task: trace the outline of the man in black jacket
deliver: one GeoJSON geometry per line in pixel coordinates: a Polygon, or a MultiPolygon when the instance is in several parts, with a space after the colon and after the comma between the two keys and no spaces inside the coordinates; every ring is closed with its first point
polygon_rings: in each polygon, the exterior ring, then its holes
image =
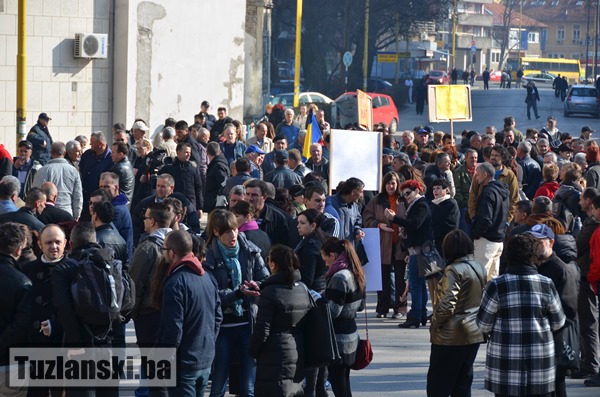
{"type": "Polygon", "coordinates": [[[227,109],[224,107],[219,107],[217,111],[217,115],[218,119],[215,121],[210,129],[210,140],[214,142],[219,142],[219,135],[223,132],[225,125],[233,122],[233,119],[227,116],[227,109]]]}
{"type": "Polygon", "coordinates": [[[530,154],[532,147],[531,143],[527,141],[523,141],[518,144],[517,151],[517,161],[523,170],[523,191],[527,197],[531,200],[533,199],[536,191],[542,181],[542,174],[540,166],[537,162],[531,158],[530,154]]]}
{"type": "Polygon", "coordinates": [[[66,211],[55,206],[56,199],[58,194],[58,188],[51,182],[45,182],[40,186],[40,190],[46,195],[46,200],[45,207],[38,219],[43,223],[47,225],[52,224],[57,224],[75,221],[74,217],[66,211]]]}
{"type": "Polygon", "coordinates": [[[267,199],[267,186],[266,182],[255,179],[246,182],[246,199],[254,209],[258,215],[257,222],[261,230],[268,234],[271,239],[272,245],[279,244],[287,245],[288,243],[290,224],[284,214],[278,210],[273,208],[265,203],[267,199]]]}
{"type": "Polygon", "coordinates": [[[486,267],[488,281],[498,275],[500,258],[503,248],[503,243],[507,226],[509,195],[508,189],[504,183],[494,180],[495,170],[491,163],[484,162],[477,167],[475,178],[483,188],[477,200],[476,213],[472,223],[471,234],[474,241],[474,259],[486,267]]]}
{"type": "MultiPolygon", "coordinates": [[[[26,342],[29,334],[31,307],[34,299],[31,280],[17,269],[17,262],[25,245],[26,238],[21,228],[17,223],[10,222],[0,225],[0,263],[0,368],[9,364],[9,348],[21,346],[26,342]]],[[[5,395],[14,393],[3,393],[7,391],[3,375],[0,379],[0,394],[5,395]]],[[[6,373],[4,367],[1,372],[6,373]]]]}
{"type": "Polygon", "coordinates": [[[32,143],[33,159],[38,161],[43,166],[51,159],[50,150],[53,140],[48,129],[48,124],[51,119],[46,113],[40,113],[36,124],[32,127],[27,136],[27,140],[32,143]]]}
{"type": "Polygon", "coordinates": [[[204,203],[203,212],[210,213],[217,205],[217,197],[223,195],[224,188],[226,181],[230,174],[230,171],[228,163],[221,151],[219,144],[216,142],[210,142],[207,146],[207,155],[209,159],[209,164],[207,170],[207,174],[206,183],[204,191],[204,203]]]}
{"type": "Polygon", "coordinates": [[[172,176],[175,182],[175,187],[174,191],[185,195],[194,204],[198,211],[198,217],[202,218],[203,198],[203,184],[199,173],[197,169],[190,161],[192,150],[191,145],[185,142],[181,142],[177,144],[176,152],[177,156],[172,165],[165,165],[161,170],[161,174],[168,174],[172,176]]]}
{"type": "Polygon", "coordinates": [[[190,132],[187,121],[182,120],[177,122],[175,126],[177,140],[178,144],[184,142],[189,144],[191,148],[191,161],[193,161],[197,168],[201,178],[203,186],[205,185],[208,162],[208,160],[205,147],[195,140],[190,132]]]}
{"type": "Polygon", "coordinates": [[[109,171],[115,173],[119,178],[119,189],[126,197],[130,203],[133,197],[134,183],[135,178],[133,168],[128,158],[129,150],[127,143],[121,142],[115,142],[112,146],[112,152],[111,156],[114,164],[109,171]]]}
{"type": "Polygon", "coordinates": [[[265,175],[265,181],[272,183],[277,188],[279,187],[288,188],[294,185],[298,185],[302,184],[302,178],[287,166],[289,159],[287,151],[283,150],[278,150],[275,154],[275,160],[276,168],[265,175]]]}
{"type": "Polygon", "coordinates": [[[42,213],[45,208],[46,200],[46,195],[38,188],[32,188],[27,193],[27,199],[24,206],[14,212],[10,212],[0,215],[0,223],[10,222],[14,222],[26,225],[30,230],[40,232],[44,225],[38,218],[42,213]]]}
{"type": "Polygon", "coordinates": [[[92,223],[95,229],[98,244],[104,248],[109,248],[113,250],[115,259],[120,260],[125,268],[127,267],[129,260],[129,255],[126,242],[116,229],[112,223],[114,216],[114,206],[109,201],[100,201],[95,203],[90,207],[90,211],[92,219],[92,223]]]}

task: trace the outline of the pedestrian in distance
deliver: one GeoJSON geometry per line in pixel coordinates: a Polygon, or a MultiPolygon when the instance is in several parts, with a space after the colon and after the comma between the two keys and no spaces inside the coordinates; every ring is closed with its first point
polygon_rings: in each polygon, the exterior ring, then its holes
{"type": "Polygon", "coordinates": [[[534,114],[536,119],[540,118],[537,107],[537,103],[540,99],[538,89],[533,81],[529,81],[525,88],[526,88],[527,92],[525,102],[527,105],[527,114],[528,120],[531,120],[531,110],[533,107],[534,114]]]}

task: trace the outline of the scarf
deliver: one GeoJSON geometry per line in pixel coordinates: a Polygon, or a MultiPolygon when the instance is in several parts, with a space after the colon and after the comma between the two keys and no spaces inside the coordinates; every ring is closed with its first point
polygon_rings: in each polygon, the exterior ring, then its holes
{"type": "Polygon", "coordinates": [[[346,255],[343,251],[337,258],[334,262],[329,268],[325,276],[327,281],[329,281],[333,275],[339,271],[343,270],[348,268],[348,260],[346,255]]]}
{"type": "Polygon", "coordinates": [[[250,230],[257,230],[260,228],[255,220],[251,220],[239,227],[238,231],[240,232],[244,232],[250,230]]]}
{"type": "Polygon", "coordinates": [[[435,199],[432,200],[432,203],[436,205],[438,205],[447,200],[451,198],[452,197],[448,194],[447,194],[442,197],[435,199]]]}
{"type": "MultiPolygon", "coordinates": [[[[217,240],[218,247],[232,281],[232,289],[237,290],[242,283],[242,279],[241,266],[238,258],[239,252],[239,242],[232,248],[227,247],[222,244],[220,240],[217,240]]],[[[241,317],[243,313],[242,306],[242,299],[239,299],[234,302],[232,308],[236,316],[241,317]]]]}

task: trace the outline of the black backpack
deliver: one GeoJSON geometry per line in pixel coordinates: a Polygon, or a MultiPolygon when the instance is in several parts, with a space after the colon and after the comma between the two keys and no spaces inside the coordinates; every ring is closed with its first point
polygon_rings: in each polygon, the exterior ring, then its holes
{"type": "Polygon", "coordinates": [[[576,222],[576,218],[571,210],[568,206],[566,200],[556,198],[556,195],[552,204],[552,216],[559,220],[563,225],[567,234],[571,234],[575,230],[576,222]]]}
{"type": "Polygon", "coordinates": [[[114,255],[112,249],[94,248],[87,251],[87,255],[79,260],[76,276],[72,283],[71,288],[76,313],[84,325],[89,326],[106,327],[111,331],[113,321],[125,322],[129,320],[132,309],[135,302],[135,288],[130,276],[123,270],[121,261],[113,259],[114,255]]]}

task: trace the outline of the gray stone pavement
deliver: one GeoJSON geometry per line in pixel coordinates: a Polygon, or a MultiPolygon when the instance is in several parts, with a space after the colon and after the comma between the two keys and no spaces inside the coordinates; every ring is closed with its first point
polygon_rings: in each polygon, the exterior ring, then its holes
{"type": "MultiPolygon", "coordinates": [[[[429,340],[429,326],[406,330],[397,328],[397,325],[405,320],[375,319],[375,309],[376,297],[375,293],[369,293],[367,300],[367,307],[369,318],[369,334],[374,352],[373,362],[366,368],[360,371],[351,371],[351,378],[353,397],[421,397],[426,395],[426,378],[429,362],[430,345],[429,340]]],[[[485,345],[481,345],[474,367],[474,380],[472,390],[472,397],[489,397],[494,395],[483,388],[485,365],[485,345]]],[[[567,379],[567,390],[569,397],[596,397],[600,395],[600,388],[589,388],[584,386],[582,380],[573,380],[567,379]]],[[[133,397],[135,392],[132,383],[121,389],[120,396],[133,397]]],[[[127,343],[135,343],[135,338],[133,327],[131,323],[127,326],[127,343]]],[[[360,336],[364,338],[364,313],[359,313],[358,319],[360,336]]],[[[333,397],[331,390],[328,394],[333,397]]]]}

